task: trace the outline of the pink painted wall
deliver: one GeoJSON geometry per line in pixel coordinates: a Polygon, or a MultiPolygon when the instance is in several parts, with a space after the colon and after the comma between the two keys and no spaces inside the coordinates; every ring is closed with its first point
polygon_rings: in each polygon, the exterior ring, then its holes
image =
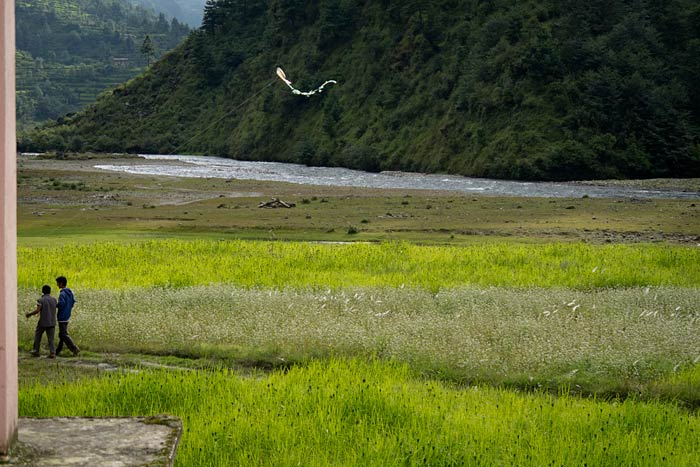
{"type": "Polygon", "coordinates": [[[15,55],[14,0],[0,0],[0,188],[0,456],[6,455],[15,439],[17,431],[18,403],[17,360],[18,356],[17,335],[17,274],[16,251],[16,138],[15,115],[15,55]]]}

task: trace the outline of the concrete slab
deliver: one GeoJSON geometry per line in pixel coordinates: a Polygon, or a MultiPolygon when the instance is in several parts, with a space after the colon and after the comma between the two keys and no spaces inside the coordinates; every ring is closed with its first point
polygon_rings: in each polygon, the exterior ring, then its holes
{"type": "Polygon", "coordinates": [[[169,467],[173,465],[176,451],[182,431],[180,419],[168,416],[133,418],[20,418],[18,426],[18,441],[13,449],[9,459],[9,465],[40,467],[98,467],[169,467]]]}

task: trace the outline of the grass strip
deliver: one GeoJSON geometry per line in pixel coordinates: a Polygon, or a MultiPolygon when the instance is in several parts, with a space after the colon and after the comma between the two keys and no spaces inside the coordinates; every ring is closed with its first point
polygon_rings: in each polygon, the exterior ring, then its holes
{"type": "Polygon", "coordinates": [[[140,287],[183,287],[216,283],[225,283],[248,287],[324,287],[335,288],[357,286],[418,287],[433,291],[466,285],[524,287],[563,287],[581,289],[599,287],[667,286],[700,287],[700,249],[665,245],[613,245],[595,246],[582,243],[530,244],[495,243],[464,246],[422,246],[402,243],[362,244],[316,244],[293,242],[188,240],[152,240],[125,244],[111,242],[54,247],[18,248],[18,281],[20,286],[39,288],[59,275],[67,275],[74,287],[98,289],[140,287]]]}

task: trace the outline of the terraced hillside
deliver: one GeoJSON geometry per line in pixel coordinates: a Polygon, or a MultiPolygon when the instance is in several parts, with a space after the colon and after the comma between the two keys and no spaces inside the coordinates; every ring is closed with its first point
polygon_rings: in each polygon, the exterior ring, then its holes
{"type": "Polygon", "coordinates": [[[131,0],[132,3],[141,5],[159,12],[162,12],[169,16],[176,18],[181,22],[183,22],[195,28],[201,25],[204,6],[207,0],[131,0]]]}
{"type": "Polygon", "coordinates": [[[106,89],[124,82],[140,73],[147,63],[175,47],[189,31],[188,27],[175,19],[169,21],[163,14],[158,16],[150,10],[135,6],[125,0],[17,0],[17,111],[20,128],[82,109],[106,89]],[[142,46],[147,35],[153,46],[152,54],[143,53],[142,46]]]}

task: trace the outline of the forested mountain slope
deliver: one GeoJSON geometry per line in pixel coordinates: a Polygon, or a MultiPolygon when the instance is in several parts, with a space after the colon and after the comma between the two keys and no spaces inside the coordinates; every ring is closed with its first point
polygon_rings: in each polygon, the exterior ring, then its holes
{"type": "Polygon", "coordinates": [[[519,0],[488,2],[473,0],[208,0],[202,29],[140,76],[102,98],[90,108],[21,139],[24,149],[77,147],[105,151],[204,153],[242,159],[288,161],[319,165],[337,165],[370,170],[406,170],[518,179],[568,179],[700,176],[700,3],[694,0],[647,1],[643,0],[519,0]],[[273,74],[279,64],[298,88],[311,88],[332,77],[340,83],[311,98],[293,95],[273,74]]]}
{"type": "Polygon", "coordinates": [[[142,71],[149,58],[141,50],[146,35],[152,40],[154,58],[178,45],[189,32],[189,28],[176,20],[168,21],[164,15],[157,16],[150,10],[134,6],[125,0],[16,0],[17,84],[17,113],[20,126],[57,117],[80,109],[93,102],[105,89],[128,80],[142,71]]]}

